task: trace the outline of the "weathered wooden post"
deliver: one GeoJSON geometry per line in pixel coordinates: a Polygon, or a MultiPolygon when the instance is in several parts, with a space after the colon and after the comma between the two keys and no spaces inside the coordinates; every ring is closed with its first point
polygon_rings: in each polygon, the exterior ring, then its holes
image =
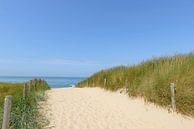
{"type": "Polygon", "coordinates": [[[10,115],[11,110],[12,96],[6,96],[4,102],[4,113],[3,118],[2,129],[9,129],[9,125],[10,115]]]}
{"type": "Polygon", "coordinates": [[[106,87],[107,80],[108,79],[104,78],[104,87],[106,87]]]}
{"type": "Polygon", "coordinates": [[[28,90],[27,86],[27,85],[28,84],[24,83],[23,92],[23,98],[26,98],[27,94],[27,88],[28,90]]]}
{"type": "Polygon", "coordinates": [[[37,86],[37,79],[35,79],[34,82],[34,87],[36,90],[37,86]]]}
{"type": "Polygon", "coordinates": [[[126,94],[127,92],[128,94],[128,80],[126,78],[125,83],[126,94]]]}
{"type": "Polygon", "coordinates": [[[31,94],[32,88],[32,80],[30,80],[29,85],[29,90],[31,94]]]}
{"type": "Polygon", "coordinates": [[[37,87],[37,81],[38,81],[35,77],[34,82],[34,83],[37,87]]]}
{"type": "Polygon", "coordinates": [[[173,111],[176,112],[176,106],[175,93],[175,85],[176,84],[172,83],[170,85],[171,99],[171,103],[173,111]]]}

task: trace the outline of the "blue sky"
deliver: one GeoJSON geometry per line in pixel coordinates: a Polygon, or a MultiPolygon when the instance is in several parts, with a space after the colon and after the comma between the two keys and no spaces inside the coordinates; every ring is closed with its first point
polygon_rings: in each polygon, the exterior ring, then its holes
{"type": "Polygon", "coordinates": [[[167,55],[172,55],[178,53],[186,53],[194,51],[194,0],[0,0],[0,75],[29,76],[88,76],[99,70],[123,64],[126,65],[134,64],[155,57],[167,55]]]}

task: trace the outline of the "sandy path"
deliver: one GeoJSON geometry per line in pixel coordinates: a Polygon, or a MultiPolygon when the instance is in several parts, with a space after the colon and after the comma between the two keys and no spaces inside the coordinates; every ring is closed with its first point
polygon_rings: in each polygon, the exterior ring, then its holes
{"type": "Polygon", "coordinates": [[[70,88],[68,89],[53,89],[47,92],[48,96],[48,100],[46,103],[45,110],[48,109],[47,116],[51,114],[50,118],[51,122],[50,126],[53,129],[194,129],[194,119],[184,118],[182,116],[175,114],[169,114],[166,110],[158,108],[151,104],[145,104],[141,99],[137,99],[133,100],[122,94],[109,92],[98,88],[85,88],[81,89],[77,88],[70,88]]]}

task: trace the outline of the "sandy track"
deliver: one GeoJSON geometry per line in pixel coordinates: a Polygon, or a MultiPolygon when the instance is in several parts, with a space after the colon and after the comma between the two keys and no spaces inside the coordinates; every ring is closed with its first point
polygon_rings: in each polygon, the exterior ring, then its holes
{"type": "Polygon", "coordinates": [[[53,129],[194,129],[194,120],[190,118],[183,118],[181,115],[169,113],[166,110],[158,108],[151,104],[146,104],[140,99],[133,99],[135,100],[129,98],[125,95],[118,93],[114,93],[110,92],[97,88],[82,88],[84,89],[76,88],[70,88],[68,89],[52,89],[47,92],[48,99],[45,105],[45,111],[48,109],[47,114],[51,122],[49,127],[53,129]]]}

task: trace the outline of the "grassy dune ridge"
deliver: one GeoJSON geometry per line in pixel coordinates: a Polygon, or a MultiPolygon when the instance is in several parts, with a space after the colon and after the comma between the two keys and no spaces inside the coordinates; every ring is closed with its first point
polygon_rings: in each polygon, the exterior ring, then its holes
{"type": "Polygon", "coordinates": [[[169,87],[171,82],[174,82],[176,86],[176,97],[177,111],[183,114],[188,115],[194,116],[194,52],[189,54],[181,54],[173,56],[168,56],[149,60],[137,65],[131,66],[125,67],[127,66],[121,66],[101,71],[96,73],[92,76],[79,83],[78,83],[77,87],[101,87],[110,90],[115,91],[122,88],[126,88],[125,83],[127,79],[127,83],[128,93],[130,97],[144,97],[145,101],[152,102],[162,107],[169,108],[171,103],[170,94],[170,89],[169,87]],[[107,79],[105,86],[104,82],[105,77],[107,79]]]}
{"type": "MultiPolygon", "coordinates": [[[[31,94],[28,90],[28,95],[25,100],[23,97],[23,84],[21,83],[0,83],[0,127],[2,124],[3,109],[4,97],[7,95],[12,95],[13,98],[12,103],[10,121],[10,129],[42,129],[47,122],[47,121],[44,117],[40,115],[39,111],[39,107],[38,102],[42,100],[44,100],[44,91],[48,89],[49,88],[47,84],[45,83],[38,84],[37,87],[33,87],[31,94]]],[[[35,83],[35,80],[33,80],[32,82],[33,86],[35,83]]]]}

